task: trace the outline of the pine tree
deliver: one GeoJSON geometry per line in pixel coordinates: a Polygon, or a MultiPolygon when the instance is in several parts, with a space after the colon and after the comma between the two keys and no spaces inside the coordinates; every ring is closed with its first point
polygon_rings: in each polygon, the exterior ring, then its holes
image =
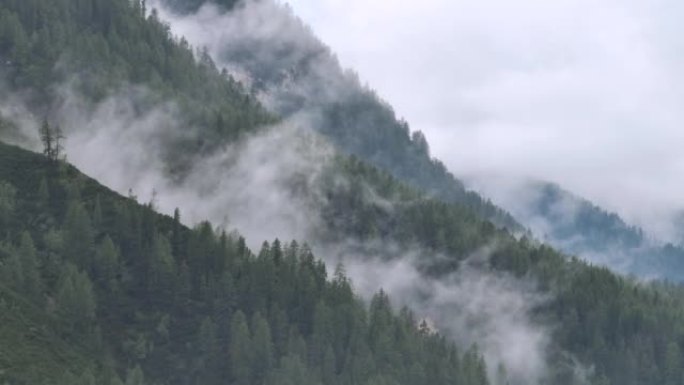
{"type": "Polygon", "coordinates": [[[89,216],[82,203],[73,200],[69,205],[63,227],[64,236],[63,237],[65,256],[67,259],[72,261],[82,268],[90,265],[93,252],[94,236],[89,216]]]}
{"type": "Polygon", "coordinates": [[[40,128],[40,137],[43,144],[43,154],[51,161],[57,161],[61,159],[63,148],[62,142],[64,138],[63,132],[59,126],[51,127],[46,117],[40,128]]]}
{"type": "Polygon", "coordinates": [[[87,274],[80,272],[73,264],[67,263],[62,272],[57,292],[57,300],[58,312],[68,323],[71,327],[71,331],[82,330],[88,331],[95,318],[96,302],[92,284],[87,274]]]}
{"type": "Polygon", "coordinates": [[[158,234],[153,239],[151,262],[150,285],[154,291],[154,295],[159,296],[158,300],[170,300],[173,293],[176,273],[176,266],[175,261],[172,255],[172,249],[171,245],[165,236],[158,234]]]}
{"type": "Polygon", "coordinates": [[[103,225],[103,216],[101,204],[100,195],[98,194],[95,198],[95,203],[93,208],[92,219],[92,223],[95,229],[101,230],[101,229],[103,225]]]}
{"type": "Polygon", "coordinates": [[[245,316],[241,311],[237,311],[234,315],[231,323],[229,351],[231,375],[234,384],[239,385],[249,385],[251,382],[251,369],[253,356],[252,343],[249,330],[245,316]]]}
{"type": "MultiPolygon", "coordinates": [[[[15,208],[16,196],[16,189],[10,184],[0,180],[0,231],[4,231],[8,227],[10,220],[15,208]]],[[[1,236],[5,235],[0,233],[0,237],[1,236]]]]}
{"type": "Polygon", "coordinates": [[[35,247],[32,238],[28,232],[24,232],[21,237],[21,241],[19,249],[19,253],[22,270],[23,288],[28,295],[34,298],[38,298],[40,296],[42,289],[42,280],[41,280],[39,264],[35,247]]]}
{"type": "Polygon", "coordinates": [[[145,385],[144,373],[142,369],[138,364],[132,369],[128,369],[126,377],[125,385],[145,385]]]}
{"type": "Polygon", "coordinates": [[[219,383],[220,362],[221,354],[221,348],[219,344],[218,333],[218,328],[211,318],[205,317],[200,326],[197,339],[198,343],[197,367],[198,377],[198,383],[209,385],[219,383]]]}
{"type": "Polygon", "coordinates": [[[252,335],[253,357],[252,373],[254,373],[254,381],[257,383],[261,383],[265,378],[266,374],[270,371],[273,366],[273,345],[270,326],[267,321],[260,313],[256,313],[253,318],[252,323],[253,337],[252,335]]]}
{"type": "Polygon", "coordinates": [[[25,282],[23,275],[23,269],[19,253],[10,249],[8,257],[3,262],[0,266],[0,271],[2,274],[3,282],[7,283],[16,290],[22,290],[25,282]]]}
{"type": "Polygon", "coordinates": [[[180,212],[179,208],[175,208],[174,212],[173,221],[171,240],[172,252],[175,257],[179,257],[182,249],[181,228],[182,228],[180,212]]]}
{"type": "Polygon", "coordinates": [[[97,248],[95,255],[94,262],[91,268],[95,282],[102,287],[106,288],[108,293],[114,293],[118,291],[118,285],[117,280],[120,273],[120,261],[119,252],[109,236],[105,236],[97,248]]]}
{"type": "Polygon", "coordinates": [[[50,200],[50,193],[48,183],[46,178],[42,177],[40,182],[38,196],[39,202],[45,207],[49,204],[50,200]]]}

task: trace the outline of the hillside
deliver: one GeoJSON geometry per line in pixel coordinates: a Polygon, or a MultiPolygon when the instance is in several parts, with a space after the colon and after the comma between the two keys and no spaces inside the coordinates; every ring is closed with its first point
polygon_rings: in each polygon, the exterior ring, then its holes
{"type": "MultiPolygon", "coordinates": [[[[439,160],[432,158],[424,135],[420,131],[412,132],[405,121],[397,117],[394,110],[370,89],[362,85],[355,74],[342,68],[334,55],[286,6],[273,1],[223,1],[161,0],[150,4],[170,7],[183,15],[182,21],[189,24],[193,31],[204,31],[185,36],[192,44],[209,47],[208,52],[219,66],[223,67],[243,78],[266,107],[283,118],[304,116],[307,125],[327,138],[340,150],[388,172],[403,182],[442,200],[466,205],[482,217],[513,231],[523,230],[511,216],[474,192],[466,190],[462,182],[455,178],[439,160]],[[207,36],[215,36],[215,41],[207,40],[207,36]],[[200,4],[207,6],[200,9],[200,4]]],[[[168,15],[171,20],[180,16],[168,15]]]]}
{"type": "MultiPolygon", "coordinates": [[[[188,37],[174,37],[154,7],[159,2],[93,1],[79,3],[12,0],[3,4],[0,55],[4,59],[6,83],[13,96],[3,102],[11,104],[18,98],[39,121],[46,117],[64,127],[69,136],[96,134],[85,130],[109,130],[112,119],[122,120],[120,130],[130,127],[131,120],[151,123],[152,127],[133,125],[132,129],[145,136],[150,131],[165,177],[174,181],[183,181],[195,164],[219,152],[226,146],[268,125],[292,118],[329,138],[340,150],[388,171],[401,180],[432,195],[450,202],[458,202],[498,225],[517,231],[522,229],[511,216],[478,195],[469,191],[437,160],[431,158],[422,133],[411,133],[407,124],[396,117],[394,111],[349,73],[343,71],[328,49],[282,6],[267,2],[257,2],[261,16],[231,1],[219,3],[232,9],[243,24],[275,21],[291,33],[264,35],[239,27],[226,42],[219,55],[203,47],[204,41],[190,41],[188,37]],[[244,71],[253,79],[251,86],[235,79],[244,77],[244,71]]],[[[200,1],[173,1],[174,7],[190,12],[199,8],[200,1]]],[[[29,143],[31,134],[23,133],[29,138],[5,137],[21,144],[29,143]]]]}
{"type": "MultiPolygon", "coordinates": [[[[605,268],[592,266],[575,258],[567,257],[549,247],[526,239],[518,240],[487,222],[468,216],[459,206],[428,199],[417,199],[408,195],[389,208],[378,199],[356,201],[356,205],[342,205],[332,218],[368,218],[368,222],[346,221],[332,222],[333,233],[338,234],[364,228],[376,229],[374,239],[382,239],[383,244],[399,244],[398,250],[415,249],[417,244],[423,252],[419,256],[424,273],[436,281],[450,282],[452,272],[465,269],[479,250],[490,248],[483,261],[475,261],[486,266],[485,270],[501,272],[533,281],[549,300],[532,309],[537,325],[555,324],[548,353],[551,374],[544,379],[554,384],[571,383],[577,379],[572,357],[594,370],[588,381],[595,383],[669,383],[666,377],[679,378],[682,359],[680,342],[684,332],[681,319],[684,294],[680,287],[661,284],[645,285],[617,275],[605,268]]],[[[362,164],[351,162],[350,174],[367,181],[381,197],[395,200],[398,195],[387,187],[386,175],[362,164]]],[[[423,301],[431,302],[438,293],[423,296],[423,301]]],[[[358,234],[351,232],[361,242],[367,233],[358,234]]],[[[470,275],[478,273],[466,269],[470,275]]],[[[444,309],[445,315],[453,314],[444,309]]]]}
{"type": "Polygon", "coordinates": [[[684,249],[648,236],[638,227],[629,225],[616,214],[607,211],[585,199],[571,193],[554,184],[539,182],[531,182],[517,188],[515,192],[499,191],[500,195],[515,195],[520,198],[514,201],[502,199],[501,204],[518,218],[522,223],[530,228],[536,237],[567,253],[577,255],[586,260],[609,267],[621,272],[648,279],[665,279],[675,282],[682,282],[684,278],[684,249]]]}
{"type": "Polygon", "coordinates": [[[0,143],[1,222],[4,239],[0,263],[3,313],[0,340],[0,381],[20,384],[79,383],[127,384],[248,383],[306,384],[321,383],[381,383],[399,381],[406,384],[441,383],[486,384],[483,363],[475,350],[462,354],[439,336],[419,327],[417,319],[406,309],[397,315],[391,308],[388,296],[381,292],[374,297],[368,309],[352,292],[351,284],[340,270],[329,280],[322,262],[316,261],[306,245],[267,243],[257,255],[251,253],[237,234],[216,234],[208,223],[190,231],[175,219],[155,214],[151,207],[119,196],[66,164],[53,164],[41,156],[0,143]]]}
{"type": "MultiPolygon", "coordinates": [[[[264,375],[266,369],[246,357],[240,362],[252,368],[240,371],[231,332],[247,334],[242,344],[253,344],[271,334],[270,366],[281,376],[290,375],[298,381],[316,381],[319,363],[310,349],[322,349],[320,337],[329,342],[337,362],[335,379],[323,383],[342,383],[357,370],[353,363],[375,362],[361,373],[399,379],[403,383],[425,383],[424,377],[411,377],[396,370],[416,370],[424,375],[442,373],[444,382],[463,377],[468,366],[482,380],[483,366],[474,351],[459,358],[459,369],[417,370],[415,361],[431,365],[441,362],[444,340],[434,335],[436,356],[429,354],[431,343],[411,342],[396,334],[432,339],[430,332],[418,330],[416,319],[405,309],[400,319],[390,315],[387,295],[374,296],[368,316],[341,270],[328,282],[323,264],[315,261],[307,247],[273,241],[254,256],[237,234],[216,234],[207,223],[189,231],[172,218],[156,215],[150,207],[119,196],[67,166],[55,167],[40,156],[3,144],[1,174],[4,206],[3,231],[6,235],[2,266],[11,288],[3,290],[19,310],[5,324],[3,347],[23,337],[22,349],[3,353],[6,378],[41,383],[41,373],[68,378],[94,376],[123,377],[128,370],[132,382],[140,373],[160,383],[206,383],[233,376],[264,375]],[[21,363],[36,357],[30,352],[40,348],[46,362],[38,372],[21,363]],[[406,362],[388,352],[408,352],[408,346],[425,346],[406,362]],[[88,368],[84,374],[59,364],[64,360],[75,362],[84,361],[73,368],[88,368]],[[326,313],[330,318],[324,333],[316,322],[326,313]],[[359,358],[366,354],[391,354],[382,358],[359,358]],[[392,318],[394,327],[373,325],[392,318]],[[83,342],[83,348],[72,348],[74,339],[83,342]],[[388,334],[381,338],[372,334],[382,330],[388,334]],[[217,354],[224,358],[217,362],[209,359],[217,354]],[[27,332],[39,334],[39,338],[26,337],[27,332]],[[254,328],[262,324],[260,337],[254,328]]],[[[597,371],[585,380],[595,383],[666,383],[681,374],[679,343],[683,336],[681,290],[667,287],[643,287],[608,272],[565,257],[544,246],[518,241],[457,206],[421,198],[385,174],[356,160],[338,160],[341,172],[366,183],[366,188],[330,191],[332,211],[328,217],[331,237],[347,233],[362,245],[396,242],[404,247],[423,247],[423,274],[438,282],[458,270],[473,251],[496,240],[485,269],[537,280],[541,290],[554,298],[534,308],[536,322],[563,325],[553,332],[545,381],[563,384],[581,380],[568,353],[597,371]],[[362,197],[367,188],[402,205],[400,210],[389,209],[377,199],[370,201],[362,197]]],[[[400,257],[389,252],[384,258],[400,257]]]]}
{"type": "MultiPolygon", "coordinates": [[[[200,48],[196,53],[182,37],[175,38],[148,2],[86,0],[45,2],[11,0],[1,5],[0,52],[8,68],[9,96],[20,99],[26,110],[1,108],[0,134],[37,136],[22,119],[62,125],[67,135],[67,157],[78,160],[78,168],[99,170],[97,182],[66,163],[0,144],[0,305],[6,306],[0,328],[0,382],[35,383],[307,385],[460,384],[522,385],[527,384],[678,384],[684,377],[684,291],[674,285],[640,283],[565,255],[526,237],[518,238],[519,225],[505,212],[469,191],[430,156],[423,134],[411,132],[379,98],[340,69],[332,54],[288,12],[268,0],[254,3],[266,8],[234,7],[218,16],[239,23],[219,45],[224,57],[200,48]],[[243,237],[244,225],[251,225],[252,234],[304,234],[295,242],[243,237]],[[264,9],[281,33],[259,34],[239,21],[264,25],[264,9]],[[146,204],[139,204],[129,186],[161,188],[146,204]],[[223,227],[201,221],[192,229],[185,226],[189,212],[217,217],[223,227]],[[180,206],[173,217],[157,214],[158,204],[180,206]],[[237,82],[236,66],[249,72],[244,86],[237,82]],[[130,196],[119,195],[99,182],[125,192],[130,196]],[[75,85],[61,82],[75,73],[75,85]]],[[[199,9],[198,1],[188,1],[186,13],[199,9]]]]}
{"type": "MultiPolygon", "coordinates": [[[[239,83],[218,69],[206,54],[196,59],[194,50],[185,39],[175,39],[155,14],[141,3],[124,0],[102,1],[94,0],[78,1],[7,0],[0,7],[0,50],[2,83],[7,95],[0,100],[3,113],[14,114],[19,100],[27,114],[61,123],[69,130],[74,115],[89,116],[96,112],[99,104],[116,99],[132,103],[131,119],[140,118],[151,111],[166,108],[172,103],[173,123],[164,122],[159,138],[166,148],[162,155],[168,171],[180,177],[196,155],[213,151],[218,147],[275,120],[239,83]],[[182,149],[181,157],[176,149],[182,149]]],[[[27,115],[21,121],[29,120],[27,115]]]]}

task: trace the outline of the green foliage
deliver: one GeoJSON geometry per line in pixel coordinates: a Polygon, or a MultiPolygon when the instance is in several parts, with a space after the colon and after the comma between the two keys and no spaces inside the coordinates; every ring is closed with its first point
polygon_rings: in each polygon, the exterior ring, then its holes
{"type": "Polygon", "coordinates": [[[661,245],[648,239],[641,228],[628,225],[618,215],[607,211],[550,183],[536,183],[529,186],[536,191],[532,195],[536,197],[524,210],[531,215],[541,218],[546,222],[544,238],[565,252],[582,256],[604,255],[615,261],[621,261],[619,267],[621,271],[641,277],[667,279],[676,282],[684,282],[684,248],[671,244],[661,245]],[[572,206],[573,210],[558,210],[558,207],[572,206]]]}
{"type": "Polygon", "coordinates": [[[80,266],[86,266],[90,261],[93,255],[94,247],[94,239],[93,230],[89,216],[82,203],[77,201],[73,201],[69,204],[63,227],[63,237],[65,248],[64,252],[67,259],[75,263],[80,266]]]}
{"type": "MultiPolygon", "coordinates": [[[[483,359],[475,346],[462,354],[442,337],[420,327],[407,309],[397,315],[385,293],[376,295],[368,309],[354,294],[342,268],[329,280],[324,266],[305,244],[272,242],[253,255],[239,236],[217,234],[207,222],[191,230],[180,225],[180,212],[172,219],[115,194],[66,165],[56,170],[42,157],[0,143],[0,275],[0,381],[14,383],[103,383],[137,385],[145,383],[174,384],[231,382],[237,384],[488,384],[483,359]]],[[[594,364],[594,384],[675,384],[683,378],[684,296],[681,287],[642,285],[568,258],[549,248],[516,239],[483,218],[515,228],[512,219],[475,194],[467,193],[440,163],[431,159],[423,135],[414,133],[371,93],[363,90],[338,104],[322,107],[322,130],[345,150],[442,200],[431,199],[356,159],[340,159],[336,166],[348,179],[349,185],[327,184],[323,236],[333,240],[386,241],[425,250],[425,272],[436,276],[451,272],[472,253],[484,246],[497,245],[489,262],[494,269],[535,279],[553,299],[538,311],[538,316],[556,325],[551,353],[560,364],[563,350],[571,351],[581,362],[594,364]]],[[[235,81],[218,71],[204,51],[196,61],[188,42],[171,38],[168,28],[140,2],[124,0],[6,0],[0,7],[0,58],[13,90],[32,90],[32,105],[49,106],[57,99],[53,87],[73,77],[76,90],[94,103],[101,100],[125,83],[149,87],[151,94],[134,98],[141,111],[170,99],[179,105],[185,124],[202,128],[184,142],[170,145],[170,170],[189,166],[185,158],[218,146],[273,119],[235,81]]],[[[560,376],[549,383],[566,384],[560,376]]]]}
{"type": "MultiPolygon", "coordinates": [[[[558,326],[553,333],[555,343],[550,352],[554,365],[551,369],[551,383],[565,384],[569,379],[563,352],[570,352],[582,362],[594,365],[593,381],[619,384],[668,383],[684,375],[684,360],[680,354],[684,342],[684,292],[680,287],[660,284],[648,285],[617,276],[606,269],[592,266],[561,254],[547,246],[534,243],[524,237],[519,240],[504,231],[499,230],[464,207],[430,199],[397,183],[387,174],[378,171],[353,159],[338,159],[337,171],[351,182],[342,187],[332,184],[326,192],[329,204],[324,209],[326,236],[333,240],[349,241],[350,236],[359,242],[391,244],[398,245],[399,250],[408,249],[420,251],[421,266],[427,275],[437,278],[455,271],[463,260],[484,249],[491,249],[491,255],[487,261],[491,268],[522,278],[534,279],[551,300],[536,312],[541,319],[558,326]]],[[[383,321],[383,298],[377,298],[371,307],[371,316],[383,321]]],[[[373,253],[383,258],[394,258],[392,252],[372,249],[373,253]]],[[[373,343],[382,346],[383,340],[370,339],[373,343]]]]}
{"type": "MultiPolygon", "coordinates": [[[[196,134],[177,139],[174,144],[183,149],[183,157],[173,151],[169,151],[169,169],[179,172],[188,167],[186,155],[196,151],[206,152],[274,120],[259,104],[256,99],[245,92],[240,84],[217,68],[204,51],[195,52],[184,39],[177,39],[172,36],[168,26],[161,22],[154,11],[143,12],[141,2],[128,0],[61,0],[55,1],[33,0],[6,0],[0,6],[0,67],[11,90],[23,92],[30,96],[30,105],[35,107],[35,114],[40,115],[62,101],[65,85],[88,102],[96,103],[121,91],[129,92],[139,113],[167,106],[170,100],[179,108],[179,125],[197,127],[196,134]],[[150,92],[132,92],[121,88],[125,85],[142,86],[150,92]]],[[[47,156],[52,159],[60,158],[59,128],[45,122],[41,132],[47,156]]]]}
{"type": "Polygon", "coordinates": [[[104,288],[107,292],[112,293],[118,291],[118,283],[117,281],[120,275],[121,269],[119,253],[110,237],[106,235],[101,242],[95,254],[91,270],[95,283],[104,288]]]}
{"type": "MultiPolygon", "coordinates": [[[[242,69],[252,77],[255,91],[274,95],[276,112],[285,118],[304,112],[308,116],[315,116],[313,127],[335,144],[337,149],[347,155],[357,156],[365,162],[388,172],[403,182],[445,202],[462,204],[468,207],[478,215],[512,231],[524,230],[510,215],[475,193],[467,191],[463,183],[455,178],[440,161],[432,158],[425,136],[419,131],[412,132],[407,122],[397,117],[394,110],[374,92],[361,84],[354,74],[342,68],[334,54],[294,15],[289,7],[277,1],[269,0],[261,3],[269,15],[262,20],[256,20],[250,25],[256,30],[262,22],[264,27],[273,19],[277,20],[279,33],[244,33],[225,42],[215,42],[222,45],[221,55],[227,65],[242,69]]],[[[195,12],[201,4],[219,4],[228,13],[237,2],[239,10],[241,2],[233,0],[161,0],[182,12],[195,12]]],[[[233,17],[245,17],[241,13],[233,17]]]]}
{"type": "Polygon", "coordinates": [[[42,280],[39,269],[39,263],[37,258],[36,251],[33,241],[29,233],[25,232],[21,236],[20,246],[17,254],[19,258],[21,266],[21,272],[20,276],[23,281],[21,287],[20,291],[22,291],[32,298],[39,298],[42,292],[42,280]]]}
{"type": "Polygon", "coordinates": [[[7,229],[10,223],[12,214],[15,208],[16,190],[13,186],[5,182],[0,181],[0,235],[2,235],[7,229]]]}
{"type": "Polygon", "coordinates": [[[58,314],[69,324],[72,331],[91,331],[95,320],[96,301],[93,286],[88,275],[84,272],[80,272],[74,264],[66,263],[58,283],[56,299],[57,309],[58,314]]]}
{"type": "MultiPolygon", "coordinates": [[[[227,378],[234,384],[350,384],[354,383],[445,384],[481,385],[482,379],[460,381],[468,370],[453,346],[439,336],[421,332],[410,314],[396,315],[384,292],[374,298],[370,310],[354,294],[341,266],[329,280],[324,264],[316,259],[307,245],[267,241],[257,255],[250,252],[241,236],[218,233],[207,222],[189,230],[174,219],[154,213],[149,206],[118,196],[67,166],[61,173],[40,172],[14,173],[14,167],[0,168],[0,179],[24,188],[15,195],[22,225],[10,229],[9,238],[19,240],[17,246],[5,245],[0,253],[1,273],[14,280],[7,292],[33,309],[29,319],[43,320],[41,332],[53,339],[23,342],[22,353],[35,348],[57,349],[60,344],[74,344],[68,355],[81,357],[86,364],[54,374],[24,372],[24,366],[13,366],[7,378],[17,382],[43,383],[49,378],[63,378],[63,383],[113,383],[138,384],[147,383],[172,384],[223,384],[227,378]],[[47,307],[23,277],[34,276],[37,268],[41,293],[47,293],[47,307]],[[51,187],[47,206],[32,204],[45,183],[51,187]],[[100,211],[97,227],[91,222],[89,212],[100,211]]],[[[0,333],[0,346],[17,341],[22,332],[20,314],[5,312],[7,333],[0,333]]],[[[19,163],[32,159],[47,171],[51,167],[42,157],[0,144],[0,159],[4,152],[14,153],[19,163]]],[[[50,363],[59,359],[46,353],[50,363]]]]}

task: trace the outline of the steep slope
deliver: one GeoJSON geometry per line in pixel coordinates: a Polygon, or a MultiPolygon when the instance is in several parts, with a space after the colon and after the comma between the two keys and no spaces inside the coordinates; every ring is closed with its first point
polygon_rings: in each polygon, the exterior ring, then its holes
{"type": "MultiPolygon", "coordinates": [[[[56,167],[39,156],[3,144],[0,177],[3,182],[3,206],[2,225],[6,237],[1,270],[12,289],[3,291],[30,305],[36,315],[23,311],[12,313],[1,336],[6,347],[28,331],[16,319],[23,314],[49,337],[25,340],[21,352],[48,346],[45,365],[56,367],[62,357],[87,357],[86,372],[67,372],[69,367],[59,366],[67,384],[76,377],[116,381],[127,369],[132,382],[143,374],[160,383],[214,383],[229,378],[249,384],[269,372],[302,384],[322,378],[326,355],[335,363],[332,378],[322,383],[359,383],[359,378],[394,379],[400,383],[439,383],[459,378],[473,384],[483,380],[483,367],[476,353],[443,356],[444,340],[418,328],[407,311],[398,319],[391,315],[386,295],[375,296],[368,317],[341,272],[327,282],[323,265],[314,261],[306,246],[273,244],[264,246],[258,255],[251,254],[237,235],[215,235],[208,224],[190,231],[171,218],[160,216],[147,207],[115,194],[67,166],[56,167]],[[83,351],[65,345],[75,340],[82,341],[83,351]],[[416,365],[445,365],[440,369],[421,370],[416,365]],[[247,356],[235,356],[246,348],[254,352],[247,356]],[[19,276],[34,277],[33,281],[15,279],[19,276]],[[40,262],[25,264],[27,256],[40,262]],[[396,361],[410,351],[407,361],[396,361]],[[423,346],[418,352],[408,346],[423,346]]],[[[330,188],[329,236],[357,240],[357,257],[396,260],[402,253],[365,253],[372,245],[396,243],[399,251],[420,246],[422,274],[439,283],[461,269],[475,275],[483,269],[538,281],[539,289],[552,299],[534,307],[536,322],[560,325],[552,334],[554,344],[548,346],[549,367],[542,381],[566,385],[583,379],[592,383],[641,383],[666,384],[681,375],[684,295],[677,287],[642,287],[611,273],[565,257],[544,246],[517,240],[459,207],[427,199],[396,183],[390,176],[355,160],[339,159],[339,168],[353,179],[348,189],[330,188]],[[497,244],[475,270],[465,267],[471,254],[489,244],[497,244]],[[568,353],[595,369],[580,376],[568,353]],[[372,191],[376,199],[363,198],[372,191]]],[[[23,355],[7,355],[5,379],[34,382],[42,372],[29,372],[24,365],[12,366],[23,355]]],[[[432,301],[437,292],[420,293],[422,301],[432,301]]]]}
{"type": "Polygon", "coordinates": [[[124,98],[134,105],[131,119],[156,109],[167,108],[164,113],[172,116],[173,123],[160,128],[159,140],[167,149],[164,154],[168,169],[175,172],[184,170],[197,154],[209,152],[221,145],[274,120],[236,81],[217,69],[206,53],[196,60],[193,50],[185,40],[173,38],[164,24],[143,3],[124,0],[102,1],[98,0],[70,1],[8,0],[0,5],[0,50],[2,82],[6,92],[1,101],[3,114],[16,114],[17,98],[30,114],[62,123],[68,131],[69,115],[78,114],[86,116],[93,113],[99,103],[115,97],[124,98]]]}
{"type": "MultiPolygon", "coordinates": [[[[557,326],[552,334],[553,343],[548,348],[550,369],[543,381],[554,384],[573,383],[578,380],[572,357],[593,368],[586,380],[592,383],[631,384],[662,384],[681,379],[683,323],[681,318],[684,295],[680,287],[658,284],[646,285],[618,276],[607,269],[589,265],[574,258],[569,258],[547,246],[534,243],[525,238],[518,240],[475,217],[470,217],[458,206],[432,200],[417,200],[409,194],[389,208],[380,198],[395,199],[398,195],[387,187],[386,175],[362,164],[352,162],[350,174],[367,181],[377,194],[374,200],[363,200],[333,199],[338,210],[332,218],[367,218],[358,222],[342,220],[332,224],[333,233],[345,233],[345,227],[378,229],[373,237],[385,243],[397,243],[397,250],[407,250],[420,245],[423,252],[418,258],[425,274],[438,281],[474,262],[490,269],[534,281],[549,300],[533,310],[541,324],[550,323],[557,326]],[[489,250],[482,256],[476,250],[489,250]]],[[[437,292],[427,293],[421,300],[428,302],[444,293],[437,292]]],[[[368,236],[364,233],[355,237],[360,240],[368,236]]],[[[493,296],[488,301],[497,301],[493,296]]]]}
{"type": "MultiPolygon", "coordinates": [[[[385,294],[376,296],[369,311],[355,298],[343,273],[327,282],[323,265],[316,263],[307,247],[273,241],[254,256],[237,234],[218,234],[206,223],[191,231],[174,219],[157,215],[150,207],[119,197],[69,168],[55,167],[39,157],[10,147],[0,166],[3,188],[3,213],[3,234],[8,234],[2,266],[10,271],[11,292],[24,299],[32,293],[35,307],[65,323],[51,333],[58,339],[82,341],[98,383],[115,382],[127,371],[127,383],[142,383],[141,375],[160,383],[315,383],[335,384],[398,383],[484,383],[484,366],[476,350],[461,355],[426,325],[418,331],[408,311],[392,317],[385,294]],[[36,278],[30,243],[34,244],[41,269],[38,280],[16,280],[16,276],[36,278]]],[[[220,182],[202,195],[182,195],[191,206],[201,206],[208,197],[246,190],[260,201],[247,209],[261,227],[280,218],[258,215],[270,204],[300,209],[292,197],[319,198],[314,213],[322,220],[315,249],[342,259],[353,270],[378,270],[381,282],[397,292],[396,302],[414,298],[414,305],[433,304],[435,323],[449,338],[483,342],[482,351],[490,362],[489,379],[497,384],[570,383],[671,384],[682,379],[682,293],[678,288],[642,286],[599,268],[592,267],[525,239],[519,241],[487,220],[475,205],[454,204],[452,198],[433,199],[419,188],[403,186],[396,178],[356,158],[337,155],[315,179],[304,169],[287,175],[288,200],[271,199],[281,186],[244,184],[274,175],[270,167],[292,154],[320,147],[317,143],[292,149],[292,141],[277,141],[236,174],[222,168],[241,155],[236,147],[251,147],[249,137],[220,153],[222,141],[208,134],[209,147],[219,152],[218,167],[198,174],[194,157],[188,161],[193,172],[188,178],[199,191],[217,178],[220,182]],[[539,296],[512,296],[521,286],[539,296]],[[521,320],[538,333],[519,333],[521,320]],[[499,306],[512,299],[518,307],[499,306]],[[226,191],[231,181],[239,189],[226,191]]],[[[350,123],[350,136],[335,138],[350,152],[381,166],[393,159],[374,139],[374,130],[352,131],[357,123],[350,123]],[[373,143],[370,155],[364,148],[366,141],[373,143]]],[[[148,151],[159,138],[124,142],[107,156],[141,144],[148,151]]],[[[8,365],[8,378],[34,382],[25,367],[8,365]]],[[[355,119],[368,107],[372,117],[378,112],[364,102],[335,119],[355,119]]],[[[8,4],[30,10],[52,9],[52,2],[13,2],[8,4]]],[[[134,22],[165,30],[155,17],[139,18],[134,3],[134,22]]],[[[409,138],[381,128],[376,134],[392,143],[409,138]]],[[[83,163],[106,163],[111,168],[117,166],[100,151],[83,163]]],[[[326,108],[317,108],[307,119],[330,121],[326,108]]],[[[84,1],[70,4],[79,12],[101,2],[84,1]]],[[[143,163],[124,164],[124,171],[134,174],[143,163]]],[[[283,99],[297,106],[302,102],[289,91],[283,99]]],[[[188,153],[205,157],[200,146],[188,148],[188,153]]],[[[192,132],[190,143],[211,131],[192,132]]],[[[282,162],[275,171],[292,168],[292,162],[282,162]]],[[[426,147],[420,145],[421,159],[429,161],[426,147]]],[[[228,206],[217,205],[210,208],[229,214],[228,206]]],[[[264,68],[265,78],[283,76],[264,68]]],[[[88,372],[74,374],[92,383],[88,372]]],[[[25,24],[31,26],[30,12],[24,12],[25,24]]],[[[268,90],[269,80],[256,87],[268,90]]],[[[135,115],[124,123],[135,126],[135,115]]],[[[408,153],[414,144],[397,151],[408,153]]],[[[410,143],[421,144],[419,134],[410,143]]],[[[39,313],[34,322],[48,318],[39,313]]],[[[322,158],[304,159],[313,164],[322,158]]],[[[5,335],[20,335],[19,329],[5,335]]]]}
{"type": "MultiPolygon", "coordinates": [[[[63,126],[69,137],[84,135],[83,128],[106,131],[113,137],[134,130],[154,141],[144,151],[160,156],[160,166],[171,180],[182,180],[197,162],[221,150],[225,145],[276,121],[251,94],[257,94],[269,110],[286,120],[294,116],[299,123],[320,131],[342,150],[384,169],[411,185],[448,201],[465,204],[481,216],[513,230],[522,230],[511,217],[478,195],[468,191],[437,161],[430,158],[427,143],[421,133],[410,134],[407,124],[396,118],[394,112],[371,91],[361,86],[353,75],[344,72],[329,51],[284,8],[269,1],[252,3],[263,14],[254,14],[253,9],[241,3],[236,8],[231,1],[220,3],[233,9],[240,25],[230,30],[230,38],[215,56],[220,68],[211,59],[212,50],[198,50],[195,54],[185,38],[173,38],[153,7],[157,2],[87,0],[77,3],[10,0],[1,5],[0,49],[9,97],[0,101],[0,116],[13,114],[17,98],[38,121],[45,117],[63,126]],[[271,22],[283,29],[283,34],[272,28],[266,35],[245,27],[254,23],[258,29],[271,22]],[[243,80],[245,71],[252,80],[253,88],[247,91],[229,73],[243,80]],[[144,128],[134,125],[136,121],[149,122],[144,128]],[[112,128],[111,120],[122,121],[112,128]],[[101,117],[103,106],[108,116],[101,117]]],[[[24,130],[23,135],[3,136],[17,143],[36,143],[33,134],[24,130]]],[[[179,1],[173,4],[187,10],[197,9],[199,3],[179,1]]],[[[206,42],[191,42],[199,46],[206,42]]]]}
{"type": "Polygon", "coordinates": [[[251,85],[252,90],[268,108],[283,117],[305,117],[308,125],[328,138],[342,151],[387,171],[402,181],[431,195],[447,201],[465,204],[484,218],[515,231],[523,230],[512,217],[477,194],[466,190],[463,184],[450,173],[440,161],[431,157],[426,139],[421,132],[411,132],[407,123],[397,117],[394,111],[371,90],[361,85],[356,75],[343,69],[328,48],[314,36],[310,30],[292,14],[288,7],[273,1],[220,1],[167,0],[150,2],[151,5],[170,6],[177,11],[183,12],[184,16],[169,14],[161,15],[171,20],[171,27],[194,44],[208,47],[208,52],[217,63],[251,85]],[[184,26],[176,29],[178,23],[184,26]]]}
{"type": "Polygon", "coordinates": [[[368,309],[354,294],[342,270],[328,281],[323,263],[316,261],[306,245],[265,243],[258,255],[252,254],[238,235],[216,234],[208,223],[189,231],[176,220],[153,213],[151,207],[119,196],[65,164],[57,164],[35,154],[0,143],[0,222],[5,239],[0,256],[0,271],[3,277],[0,295],[3,308],[0,335],[0,381],[21,384],[87,383],[120,384],[125,373],[125,384],[161,383],[172,384],[264,383],[269,384],[441,383],[486,384],[484,364],[475,349],[461,354],[441,337],[422,326],[406,308],[396,316],[385,293],[375,295],[368,309]]]}

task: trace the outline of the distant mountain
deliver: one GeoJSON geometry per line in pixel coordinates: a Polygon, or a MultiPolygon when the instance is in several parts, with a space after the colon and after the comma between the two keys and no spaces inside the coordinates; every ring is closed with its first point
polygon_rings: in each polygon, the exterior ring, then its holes
{"type": "Polygon", "coordinates": [[[627,224],[619,215],[610,212],[552,183],[540,182],[522,182],[509,191],[499,193],[500,197],[509,196],[513,199],[501,199],[497,202],[510,212],[538,238],[567,253],[577,255],[591,262],[605,265],[621,272],[648,279],[667,279],[676,282],[684,282],[684,248],[648,236],[641,228],[627,224]]]}

